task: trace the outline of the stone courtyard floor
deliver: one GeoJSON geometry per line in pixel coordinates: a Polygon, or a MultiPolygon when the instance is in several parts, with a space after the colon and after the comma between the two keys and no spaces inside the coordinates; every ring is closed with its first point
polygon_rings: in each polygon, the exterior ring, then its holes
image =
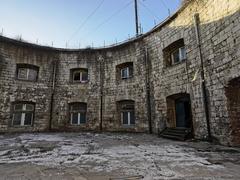
{"type": "Polygon", "coordinates": [[[63,179],[76,180],[130,180],[144,179],[148,180],[173,179],[177,180],[184,179],[194,180],[201,179],[205,179],[209,180],[216,179],[231,180],[233,179],[240,180],[240,149],[210,144],[206,142],[181,142],[168,140],[145,134],[128,134],[106,133],[99,134],[93,133],[49,133],[29,134],[25,134],[12,134],[0,135],[0,179],[13,179],[19,180],[26,179],[59,180],[63,179]]]}

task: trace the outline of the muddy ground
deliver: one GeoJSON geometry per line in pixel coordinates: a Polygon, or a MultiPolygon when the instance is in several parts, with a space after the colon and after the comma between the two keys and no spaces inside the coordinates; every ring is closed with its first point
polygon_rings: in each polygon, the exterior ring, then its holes
{"type": "Polygon", "coordinates": [[[141,134],[128,134],[106,133],[99,134],[93,133],[53,133],[0,135],[0,179],[25,180],[25,179],[48,180],[59,180],[63,179],[76,180],[111,180],[143,179],[148,180],[173,179],[177,180],[184,179],[194,180],[203,179],[210,180],[214,179],[231,180],[240,180],[240,149],[210,144],[206,142],[181,142],[163,139],[153,135],[141,134]]]}

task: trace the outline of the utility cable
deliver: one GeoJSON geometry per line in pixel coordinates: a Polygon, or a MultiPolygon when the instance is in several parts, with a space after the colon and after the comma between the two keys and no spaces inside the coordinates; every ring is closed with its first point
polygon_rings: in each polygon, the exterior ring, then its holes
{"type": "Polygon", "coordinates": [[[140,5],[141,5],[153,16],[160,21],[160,18],[150,9],[143,3],[140,1],[139,0],[140,5]]]}
{"type": "Polygon", "coordinates": [[[71,36],[67,42],[70,42],[75,35],[79,32],[79,30],[83,28],[83,27],[88,21],[97,11],[102,5],[103,4],[105,0],[104,0],[100,1],[100,2],[97,6],[86,18],[83,22],[84,23],[81,23],[77,29],[71,36]]]}
{"type": "Polygon", "coordinates": [[[166,6],[165,7],[168,11],[169,17],[171,13],[170,11],[170,8],[168,7],[164,1],[165,0],[160,0],[160,2],[164,5],[162,6],[166,6]]]}
{"type": "Polygon", "coordinates": [[[124,10],[125,9],[131,4],[134,2],[132,0],[126,4],[124,4],[126,5],[122,7],[115,12],[110,16],[107,18],[97,26],[96,25],[96,29],[95,27],[92,31],[88,31],[90,32],[86,34],[85,37],[92,33],[92,32],[96,32],[97,28],[98,29],[108,22],[114,17],[124,10]]]}
{"type": "Polygon", "coordinates": [[[169,8],[164,1],[165,0],[160,0],[160,1],[163,5],[164,7],[165,5],[165,8],[169,9],[169,8]]]}

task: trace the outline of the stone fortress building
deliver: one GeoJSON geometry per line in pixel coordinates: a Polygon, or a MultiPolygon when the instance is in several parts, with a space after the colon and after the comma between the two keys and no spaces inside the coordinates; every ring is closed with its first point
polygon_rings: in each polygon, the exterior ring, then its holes
{"type": "Polygon", "coordinates": [[[123,43],[112,47],[79,49],[75,50],[63,49],[41,46],[0,36],[0,132],[24,132],[59,131],[97,131],[148,132],[158,133],[166,128],[185,129],[189,130],[195,138],[203,139],[208,138],[214,139],[225,145],[240,145],[240,0],[192,0],[184,5],[173,15],[147,33],[123,43]]]}

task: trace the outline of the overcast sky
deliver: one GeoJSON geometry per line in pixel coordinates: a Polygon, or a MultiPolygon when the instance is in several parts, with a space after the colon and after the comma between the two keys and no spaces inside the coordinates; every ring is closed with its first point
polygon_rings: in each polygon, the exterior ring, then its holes
{"type": "MultiPolygon", "coordinates": [[[[66,41],[68,48],[84,48],[92,45],[96,47],[106,45],[125,40],[135,35],[134,0],[0,0],[0,32],[3,28],[3,35],[8,37],[15,38],[21,35],[23,39],[32,42],[37,42],[42,45],[47,45],[51,46],[53,41],[53,47],[66,47],[66,41]]],[[[139,12],[139,18],[144,32],[150,30],[154,25],[156,23],[163,21],[169,14],[168,10],[173,14],[180,5],[180,0],[138,0],[139,12]]]]}

